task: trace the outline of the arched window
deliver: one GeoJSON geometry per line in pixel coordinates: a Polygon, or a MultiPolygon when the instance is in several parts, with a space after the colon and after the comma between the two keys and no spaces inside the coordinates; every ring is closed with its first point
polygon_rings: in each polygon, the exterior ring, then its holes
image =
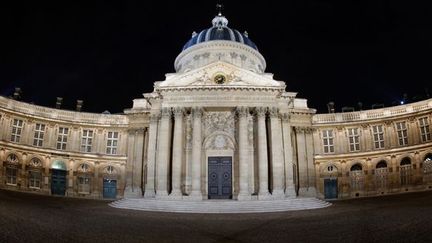
{"type": "Polygon", "coordinates": [[[432,154],[430,153],[424,157],[423,166],[423,170],[424,174],[423,177],[423,181],[426,183],[432,183],[432,154]]]}
{"type": "Polygon", "coordinates": [[[355,191],[362,190],[363,188],[364,174],[363,176],[362,165],[358,163],[354,165],[353,165],[350,170],[351,188],[351,190],[355,191]]]}
{"type": "Polygon", "coordinates": [[[89,174],[88,174],[90,171],[90,167],[88,164],[84,163],[78,167],[78,171],[81,173],[83,173],[78,176],[78,193],[84,194],[88,194],[90,193],[91,185],[91,178],[89,174]]]}
{"type": "Polygon", "coordinates": [[[375,180],[376,188],[380,190],[382,190],[386,188],[388,172],[387,164],[386,161],[382,160],[377,163],[375,171],[375,180]]]}
{"type": "Polygon", "coordinates": [[[9,154],[6,160],[6,161],[10,163],[15,164],[19,163],[19,161],[17,155],[13,154],[9,154]]]}
{"type": "Polygon", "coordinates": [[[31,159],[29,163],[29,166],[34,167],[42,167],[42,163],[40,159],[35,157],[31,159]]]}
{"type": "Polygon", "coordinates": [[[408,157],[406,157],[402,159],[400,163],[400,176],[401,186],[405,186],[410,184],[411,178],[411,159],[408,157]]]}

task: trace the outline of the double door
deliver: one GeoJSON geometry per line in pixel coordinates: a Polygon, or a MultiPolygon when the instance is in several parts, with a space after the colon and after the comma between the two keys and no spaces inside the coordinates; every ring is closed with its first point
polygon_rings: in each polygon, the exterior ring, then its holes
{"type": "Polygon", "coordinates": [[[232,199],[232,157],[208,157],[208,199],[232,199]]]}

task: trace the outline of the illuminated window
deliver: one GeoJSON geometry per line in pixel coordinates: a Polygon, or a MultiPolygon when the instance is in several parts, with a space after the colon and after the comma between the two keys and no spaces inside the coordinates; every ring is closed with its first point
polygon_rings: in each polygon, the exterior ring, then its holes
{"type": "Polygon", "coordinates": [[[84,194],[89,194],[90,192],[90,186],[91,178],[86,176],[81,176],[79,177],[78,178],[78,192],[84,194]]]}
{"type": "Polygon", "coordinates": [[[406,157],[401,161],[400,166],[400,181],[402,186],[405,186],[410,184],[411,180],[411,162],[410,158],[406,157]]]}
{"type": "Polygon", "coordinates": [[[423,164],[423,174],[424,172],[423,178],[424,182],[431,183],[432,183],[432,154],[427,154],[424,159],[423,164]]]}
{"type": "Polygon", "coordinates": [[[376,166],[375,173],[375,182],[377,189],[385,189],[387,185],[387,180],[388,172],[387,163],[383,160],[379,162],[378,162],[376,166]]]}
{"type": "Polygon", "coordinates": [[[14,119],[13,122],[12,126],[11,139],[12,142],[16,142],[16,143],[20,142],[20,139],[23,127],[23,121],[18,119],[14,119]]]}
{"type": "Polygon", "coordinates": [[[361,164],[356,164],[352,166],[350,170],[351,186],[351,190],[355,191],[364,189],[363,188],[363,182],[364,178],[361,164]]]}
{"type": "Polygon", "coordinates": [[[322,133],[323,139],[323,143],[324,153],[334,153],[334,145],[333,130],[323,130],[322,133]]]}
{"type": "Polygon", "coordinates": [[[93,131],[91,130],[83,130],[81,141],[81,151],[84,152],[91,152],[92,146],[93,135],[93,131]]]}
{"type": "Polygon", "coordinates": [[[406,122],[398,122],[396,123],[396,127],[398,138],[399,144],[400,146],[407,145],[408,143],[408,136],[407,131],[406,122]]]}
{"type": "Polygon", "coordinates": [[[422,117],[424,118],[420,118],[419,121],[421,137],[423,142],[426,142],[431,140],[431,135],[429,125],[428,118],[426,117],[422,117]]]}
{"type": "Polygon", "coordinates": [[[66,150],[67,141],[69,129],[67,128],[61,127],[60,126],[58,130],[57,145],[57,149],[60,150],[66,150]]]}
{"type": "Polygon", "coordinates": [[[108,132],[107,137],[107,142],[106,153],[109,154],[117,154],[117,148],[118,144],[119,134],[118,132],[108,132]]]}
{"type": "Polygon", "coordinates": [[[351,152],[359,151],[360,150],[360,146],[359,135],[358,128],[352,128],[348,129],[348,134],[349,148],[351,152]]]}
{"type": "Polygon", "coordinates": [[[33,146],[37,146],[39,147],[43,146],[43,141],[45,130],[45,125],[43,124],[36,124],[35,129],[33,144],[33,146]]]}
{"type": "Polygon", "coordinates": [[[35,171],[29,171],[29,187],[31,188],[40,189],[41,181],[41,172],[35,171]]]}
{"type": "Polygon", "coordinates": [[[17,173],[18,169],[13,167],[6,167],[6,184],[11,185],[17,185],[17,173]]]}
{"type": "Polygon", "coordinates": [[[374,146],[376,149],[380,149],[384,148],[384,134],[383,125],[374,125],[376,126],[372,126],[373,138],[374,142],[374,146]]]}

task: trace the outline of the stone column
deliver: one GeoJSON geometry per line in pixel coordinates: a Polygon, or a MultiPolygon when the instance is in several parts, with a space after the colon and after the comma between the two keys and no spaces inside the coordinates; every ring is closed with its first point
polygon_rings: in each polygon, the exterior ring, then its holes
{"type": "Polygon", "coordinates": [[[182,196],[181,187],[180,189],[181,183],[181,167],[183,160],[183,119],[184,109],[180,107],[177,107],[173,109],[175,119],[174,128],[173,149],[172,172],[172,191],[170,196],[178,198],[182,196]]]}
{"type": "Polygon", "coordinates": [[[158,126],[159,114],[151,114],[150,117],[149,136],[147,162],[147,169],[146,176],[147,174],[145,189],[144,197],[147,198],[154,198],[155,196],[155,172],[156,148],[157,138],[158,126]]]}
{"type": "Polygon", "coordinates": [[[136,134],[135,130],[130,129],[132,130],[128,130],[127,152],[128,158],[127,156],[126,173],[125,182],[124,197],[127,198],[134,198],[138,197],[138,193],[133,186],[134,176],[134,172],[133,174],[134,169],[135,151],[135,145],[134,147],[136,134]]]}
{"type": "Polygon", "coordinates": [[[134,192],[138,197],[142,197],[143,196],[142,181],[142,175],[143,161],[144,139],[144,132],[145,132],[143,128],[142,128],[135,130],[135,140],[134,147],[135,147],[134,151],[133,170],[132,169],[133,177],[133,187],[132,187],[134,192]]]}
{"type": "Polygon", "coordinates": [[[192,174],[192,188],[191,193],[189,197],[191,199],[197,199],[202,200],[201,181],[201,175],[202,143],[201,126],[202,126],[201,122],[202,114],[203,113],[202,108],[198,107],[193,107],[192,110],[193,121],[192,140],[192,160],[191,164],[192,174]]]}
{"type": "Polygon", "coordinates": [[[270,197],[268,179],[269,181],[268,172],[268,164],[267,141],[266,120],[265,122],[267,108],[263,107],[257,107],[256,112],[258,121],[258,166],[259,186],[258,195],[259,199],[266,199],[270,197]]]}
{"type": "Polygon", "coordinates": [[[249,160],[248,153],[248,123],[247,119],[249,111],[248,107],[237,107],[237,111],[239,118],[239,187],[238,200],[250,200],[251,196],[249,190],[249,171],[248,164],[249,160]]]}
{"type": "Polygon", "coordinates": [[[296,195],[293,177],[293,153],[292,146],[291,131],[292,131],[291,127],[289,123],[289,114],[286,113],[282,115],[283,125],[282,124],[283,133],[284,151],[285,167],[285,196],[288,197],[296,197],[296,195]]]}
{"type": "Polygon", "coordinates": [[[314,153],[313,138],[312,133],[313,135],[313,130],[311,127],[307,127],[305,131],[306,145],[306,158],[307,162],[308,178],[307,183],[308,181],[307,188],[307,195],[312,197],[316,197],[316,176],[314,162],[314,153]]]}
{"type": "Polygon", "coordinates": [[[169,174],[170,152],[170,134],[171,128],[170,130],[171,112],[171,108],[164,107],[166,108],[162,108],[162,114],[159,132],[160,134],[158,144],[157,178],[156,197],[159,198],[163,198],[168,196],[168,186],[169,182],[168,178],[169,174]]]}
{"type": "Polygon", "coordinates": [[[270,114],[270,123],[271,145],[271,150],[272,156],[271,167],[273,187],[272,193],[272,197],[276,199],[284,198],[284,166],[283,162],[284,160],[283,153],[282,148],[283,150],[282,143],[283,143],[282,138],[281,122],[279,116],[279,111],[277,107],[273,107],[269,110],[270,114]]]}

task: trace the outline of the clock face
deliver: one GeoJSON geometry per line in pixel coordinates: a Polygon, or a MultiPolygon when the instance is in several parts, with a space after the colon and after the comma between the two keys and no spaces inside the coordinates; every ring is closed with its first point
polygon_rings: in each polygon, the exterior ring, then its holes
{"type": "Polygon", "coordinates": [[[224,75],[220,74],[216,75],[214,78],[214,82],[218,84],[222,84],[226,82],[226,77],[224,75]]]}

